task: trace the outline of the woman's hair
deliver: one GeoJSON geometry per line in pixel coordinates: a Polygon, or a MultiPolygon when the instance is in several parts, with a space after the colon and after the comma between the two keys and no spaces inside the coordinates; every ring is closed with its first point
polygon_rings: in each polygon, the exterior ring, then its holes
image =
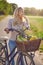
{"type": "Polygon", "coordinates": [[[15,9],[14,14],[15,18],[18,18],[19,11],[23,10],[22,11],[24,12],[22,7],[19,7],[15,9]]]}
{"type": "Polygon", "coordinates": [[[23,8],[21,7],[19,7],[15,9],[14,14],[14,20],[15,18],[14,24],[17,24],[20,20],[18,15],[20,10],[21,11],[22,10],[24,14],[23,8]]]}

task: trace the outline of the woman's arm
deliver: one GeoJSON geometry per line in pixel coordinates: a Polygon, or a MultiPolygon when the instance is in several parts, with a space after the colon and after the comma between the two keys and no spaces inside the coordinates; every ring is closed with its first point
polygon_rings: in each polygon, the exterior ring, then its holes
{"type": "Polygon", "coordinates": [[[8,34],[9,33],[9,29],[13,28],[12,27],[12,20],[11,18],[8,22],[7,27],[3,30],[8,34]]]}

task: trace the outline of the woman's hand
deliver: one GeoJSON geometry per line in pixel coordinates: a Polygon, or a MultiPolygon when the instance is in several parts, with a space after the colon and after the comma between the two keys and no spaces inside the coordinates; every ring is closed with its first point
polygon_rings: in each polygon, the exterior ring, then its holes
{"type": "Polygon", "coordinates": [[[7,28],[5,28],[4,31],[8,34],[9,33],[9,29],[7,28]]]}

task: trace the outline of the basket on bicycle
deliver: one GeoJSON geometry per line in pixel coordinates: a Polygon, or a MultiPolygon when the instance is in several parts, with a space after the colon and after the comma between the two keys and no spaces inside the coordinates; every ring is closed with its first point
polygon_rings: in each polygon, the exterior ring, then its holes
{"type": "Polygon", "coordinates": [[[21,42],[23,41],[17,41],[16,39],[17,47],[20,51],[24,51],[31,52],[38,50],[41,42],[41,39],[36,39],[34,40],[33,40],[29,41],[31,40],[25,41],[21,42]]]}

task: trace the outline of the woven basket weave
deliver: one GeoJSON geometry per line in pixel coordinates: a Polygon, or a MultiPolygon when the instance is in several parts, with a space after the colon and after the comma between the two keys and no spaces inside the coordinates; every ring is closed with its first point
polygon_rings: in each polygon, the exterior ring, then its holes
{"type": "Polygon", "coordinates": [[[17,48],[20,50],[18,51],[23,51],[32,52],[38,50],[41,42],[41,39],[34,39],[36,40],[26,41],[21,42],[16,40],[17,46],[17,48]]]}

